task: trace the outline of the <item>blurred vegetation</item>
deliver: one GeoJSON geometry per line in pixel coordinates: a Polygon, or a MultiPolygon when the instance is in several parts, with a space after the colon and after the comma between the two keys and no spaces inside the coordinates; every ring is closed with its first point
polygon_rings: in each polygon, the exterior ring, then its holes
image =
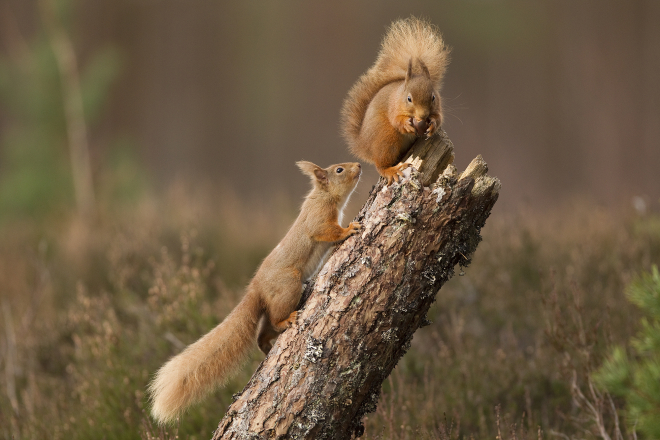
{"type": "Polygon", "coordinates": [[[491,218],[484,231],[484,239],[465,275],[452,280],[441,290],[432,316],[435,323],[416,334],[412,349],[400,363],[384,390],[377,414],[368,417],[368,434],[380,433],[383,438],[416,438],[420,433],[431,432],[430,438],[495,438],[501,426],[502,438],[538,438],[540,429],[542,438],[633,438],[633,426],[620,424],[618,417],[627,402],[612,398],[594,384],[593,373],[603,362],[614,344],[625,345],[639,325],[639,312],[624,297],[625,288],[640,269],[647,270],[660,259],[660,218],[653,216],[626,219],[613,217],[604,212],[575,204],[541,219],[531,216],[506,221],[491,218]],[[447,434],[453,423],[453,435],[447,434]]]}
{"type": "Polygon", "coordinates": [[[660,366],[660,275],[657,266],[653,266],[652,272],[640,275],[626,291],[629,300],[640,308],[644,316],[641,321],[641,327],[629,345],[627,350],[622,345],[614,348],[611,355],[598,371],[595,380],[613,395],[624,399],[626,406],[626,423],[630,428],[639,430],[647,438],[660,438],[660,366]],[[629,358],[627,351],[632,354],[629,358]]]}
{"type": "MultiPolygon", "coordinates": [[[[119,214],[100,216],[93,225],[86,225],[72,212],[66,219],[42,224],[22,222],[3,228],[0,239],[0,283],[3,287],[0,339],[0,363],[5,374],[0,386],[0,438],[138,438],[149,429],[144,391],[150,376],[167,358],[195,340],[223,318],[239,300],[240,289],[274,240],[274,234],[257,208],[249,211],[231,210],[231,197],[222,197],[231,213],[209,212],[202,222],[194,221],[209,205],[195,206],[182,189],[173,189],[161,201],[147,197],[119,214]]],[[[221,393],[187,416],[179,432],[205,438],[217,421],[218,411],[229,403],[231,394],[221,393]]],[[[246,381],[255,366],[254,362],[230,385],[234,392],[246,381]]],[[[281,233],[275,222],[271,226],[281,233]]]]}
{"type": "Polygon", "coordinates": [[[0,179],[0,214],[3,218],[10,214],[41,215],[72,199],[72,187],[67,155],[64,117],[56,62],[48,41],[43,36],[31,43],[27,51],[19,54],[20,60],[0,59],[0,92],[7,111],[13,116],[1,136],[2,172],[0,179]]]}
{"type": "MultiPolygon", "coordinates": [[[[0,232],[0,285],[4,287],[0,331],[0,364],[5,373],[0,381],[0,436],[7,438],[174,438],[209,438],[235,393],[241,390],[262,356],[256,352],[241,374],[228,385],[185,414],[178,426],[162,432],[150,422],[145,388],[151,376],[162,363],[218,323],[240,299],[243,288],[259,262],[279,239],[296,212],[282,213],[278,208],[246,205],[227,194],[206,194],[181,185],[160,196],[141,196],[129,210],[104,211],[93,225],[85,226],[74,213],[53,223],[16,223],[0,232]]],[[[660,262],[660,217],[622,217],[576,205],[541,218],[531,215],[489,221],[472,265],[442,289],[430,314],[433,324],[418,331],[411,348],[384,386],[377,412],[366,417],[366,438],[495,438],[524,438],[553,437],[603,438],[602,432],[630,437],[633,427],[615,418],[634,411],[635,402],[613,390],[610,395],[591,378],[616,345],[631,352],[630,338],[640,330],[640,312],[623,294],[636,273],[660,262]]],[[[639,419],[637,438],[645,438],[639,419]]]]}
{"type": "MultiPolygon", "coordinates": [[[[64,73],[60,71],[48,33],[41,28],[28,40],[21,40],[22,36],[17,36],[18,42],[4,55],[0,54],[0,97],[6,122],[0,140],[0,221],[19,217],[42,218],[53,211],[68,207],[73,201],[73,186],[71,166],[69,155],[62,82],[64,73]]],[[[121,67],[121,55],[115,47],[109,45],[95,49],[84,65],[80,66],[80,92],[82,96],[85,124],[93,128],[99,121],[107,103],[112,84],[118,78],[121,67]]],[[[108,154],[118,158],[103,164],[109,167],[131,167],[128,162],[136,158],[123,152],[115,152],[115,146],[111,144],[108,154]]],[[[71,1],[53,1],[62,22],[70,22],[71,1]]],[[[112,185],[125,186],[125,182],[103,182],[112,185]]],[[[118,179],[127,179],[121,172],[113,173],[118,179]]]]}

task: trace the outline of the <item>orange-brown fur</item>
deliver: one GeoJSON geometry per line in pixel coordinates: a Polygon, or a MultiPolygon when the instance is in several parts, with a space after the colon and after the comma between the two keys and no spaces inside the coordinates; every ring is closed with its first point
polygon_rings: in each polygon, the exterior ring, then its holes
{"type": "Polygon", "coordinates": [[[272,346],[272,340],[296,321],[297,314],[295,310],[302,293],[302,282],[313,275],[328,250],[333,244],[343,240],[361,229],[360,223],[352,222],[346,229],[340,226],[342,210],[359,180],[361,168],[359,163],[338,164],[323,169],[309,162],[302,161],[297,164],[303,172],[311,177],[314,187],[306,197],[298,217],[284,238],[264,260],[247,287],[244,298],[223,322],[161,367],[149,387],[152,399],[152,414],[159,423],[171,422],[186,408],[219,385],[223,384],[242,363],[255,340],[266,355],[272,346]]]}
{"type": "Polygon", "coordinates": [[[341,114],[342,131],[352,153],[361,159],[374,163],[379,173],[387,179],[389,184],[393,179],[397,181],[408,164],[397,164],[419,134],[414,124],[424,128],[423,133],[430,137],[442,124],[442,109],[439,91],[448,60],[449,50],[444,44],[442,37],[435,27],[426,21],[413,17],[394,22],[388,30],[375,63],[353,86],[344,102],[341,114]]]}

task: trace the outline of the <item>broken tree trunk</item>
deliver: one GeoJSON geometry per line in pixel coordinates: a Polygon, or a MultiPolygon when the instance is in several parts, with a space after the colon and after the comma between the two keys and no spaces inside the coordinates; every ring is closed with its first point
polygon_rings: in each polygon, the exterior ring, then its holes
{"type": "Polygon", "coordinates": [[[362,417],[375,410],[382,383],[409,347],[415,330],[426,323],[426,314],[439,288],[453,275],[455,265],[467,266],[480,240],[480,232],[498,196],[500,181],[488,176],[486,163],[478,156],[460,176],[453,165],[453,146],[444,132],[428,140],[418,141],[405,159],[417,168],[399,184],[384,187],[382,178],[372,192],[357,218],[363,225],[363,232],[349,238],[335,250],[316,278],[309,283],[303,296],[305,303],[298,316],[297,324],[283,333],[244,389],[229,408],[212,439],[298,438],[303,439],[348,439],[363,432],[362,417]]]}

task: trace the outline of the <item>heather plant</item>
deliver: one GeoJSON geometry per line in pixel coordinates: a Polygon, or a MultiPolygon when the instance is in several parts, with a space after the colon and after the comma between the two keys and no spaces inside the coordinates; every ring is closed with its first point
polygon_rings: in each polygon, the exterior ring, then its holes
{"type": "MultiPolygon", "coordinates": [[[[217,324],[239,300],[241,288],[228,287],[219,271],[237,270],[230,279],[247,278],[265,240],[262,233],[247,239],[251,229],[259,226],[259,210],[253,210],[255,220],[232,226],[231,215],[213,214],[214,221],[224,226],[227,235],[209,241],[207,250],[199,246],[200,238],[195,229],[182,226],[189,218],[171,216],[167,225],[161,221],[174,199],[185,213],[191,207],[174,196],[160,208],[135,206],[133,219],[123,224],[112,218],[103,218],[87,232],[75,218],[64,224],[53,223],[50,230],[24,223],[11,229],[13,233],[0,236],[0,282],[4,288],[0,333],[0,365],[5,373],[0,384],[0,438],[7,438],[165,438],[177,435],[195,438],[207,438],[230,399],[249,376],[249,370],[242,373],[224,389],[188,413],[180,427],[160,429],[149,422],[146,387],[153,373],[169,358],[217,324]],[[235,256],[231,265],[216,264],[231,259],[211,256],[222,250],[235,256]]],[[[204,237],[213,236],[211,227],[205,229],[204,237]]],[[[252,363],[246,370],[255,369],[252,363]]]]}
{"type": "Polygon", "coordinates": [[[627,298],[642,310],[643,316],[640,321],[640,328],[627,347],[621,346],[615,347],[607,360],[595,374],[595,381],[613,395],[623,399],[626,422],[632,432],[638,431],[646,438],[660,438],[660,368],[660,275],[657,266],[653,266],[651,272],[642,274],[636,278],[626,291],[627,298]]]}
{"type": "MultiPolygon", "coordinates": [[[[156,198],[143,196],[127,209],[101,210],[97,222],[82,227],[75,216],[46,222],[7,223],[0,233],[0,306],[0,438],[209,438],[233,396],[243,387],[261,358],[258,352],[235,379],[186,413],[175,426],[160,429],[151,422],[146,386],[155,371],[171,356],[212,328],[235,306],[258,263],[282,236],[296,212],[242,203],[223,193],[205,197],[182,186],[156,198]]],[[[552,216],[489,220],[472,264],[444,286],[428,316],[430,324],[416,333],[411,347],[383,387],[377,411],[367,416],[365,438],[402,439],[455,439],[484,438],[531,439],[560,437],[616,438],[616,413],[629,406],[628,400],[591,378],[616,345],[624,348],[633,366],[640,353],[628,343],[638,329],[641,310],[625,298],[624,290],[641,268],[647,270],[660,260],[660,220],[657,216],[633,217],[613,216],[598,210],[579,211],[570,206],[552,216]]],[[[632,433],[630,424],[621,420],[619,430],[624,437],[632,433]]]]}
{"type": "Polygon", "coordinates": [[[589,212],[571,207],[556,216],[501,222],[493,218],[483,232],[484,240],[477,251],[472,264],[439,291],[436,305],[429,314],[432,324],[416,333],[410,352],[401,360],[390,381],[385,384],[377,413],[368,417],[366,433],[384,438],[416,438],[415,429],[424,426],[431,434],[452,423],[455,438],[491,438],[497,436],[497,426],[506,438],[543,438],[579,435],[589,438],[617,438],[616,433],[625,434],[625,427],[618,426],[617,411],[620,403],[595,386],[591,377],[594,370],[603,362],[613,343],[625,344],[634,331],[638,313],[624,298],[625,287],[639,267],[648,267],[660,258],[660,237],[655,216],[615,219],[598,210],[589,212]],[[574,221],[563,222],[565,212],[572,212],[574,221]]]}

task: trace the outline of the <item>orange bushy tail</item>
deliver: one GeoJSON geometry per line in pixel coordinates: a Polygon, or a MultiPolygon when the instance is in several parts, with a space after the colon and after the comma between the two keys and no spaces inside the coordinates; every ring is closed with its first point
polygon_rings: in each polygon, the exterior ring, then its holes
{"type": "Polygon", "coordinates": [[[161,424],[171,422],[189,406],[225,382],[235,373],[246,358],[250,348],[255,340],[255,334],[261,306],[258,295],[248,292],[243,299],[222,323],[170,360],[159,369],[149,386],[152,402],[152,415],[161,424]]]}

